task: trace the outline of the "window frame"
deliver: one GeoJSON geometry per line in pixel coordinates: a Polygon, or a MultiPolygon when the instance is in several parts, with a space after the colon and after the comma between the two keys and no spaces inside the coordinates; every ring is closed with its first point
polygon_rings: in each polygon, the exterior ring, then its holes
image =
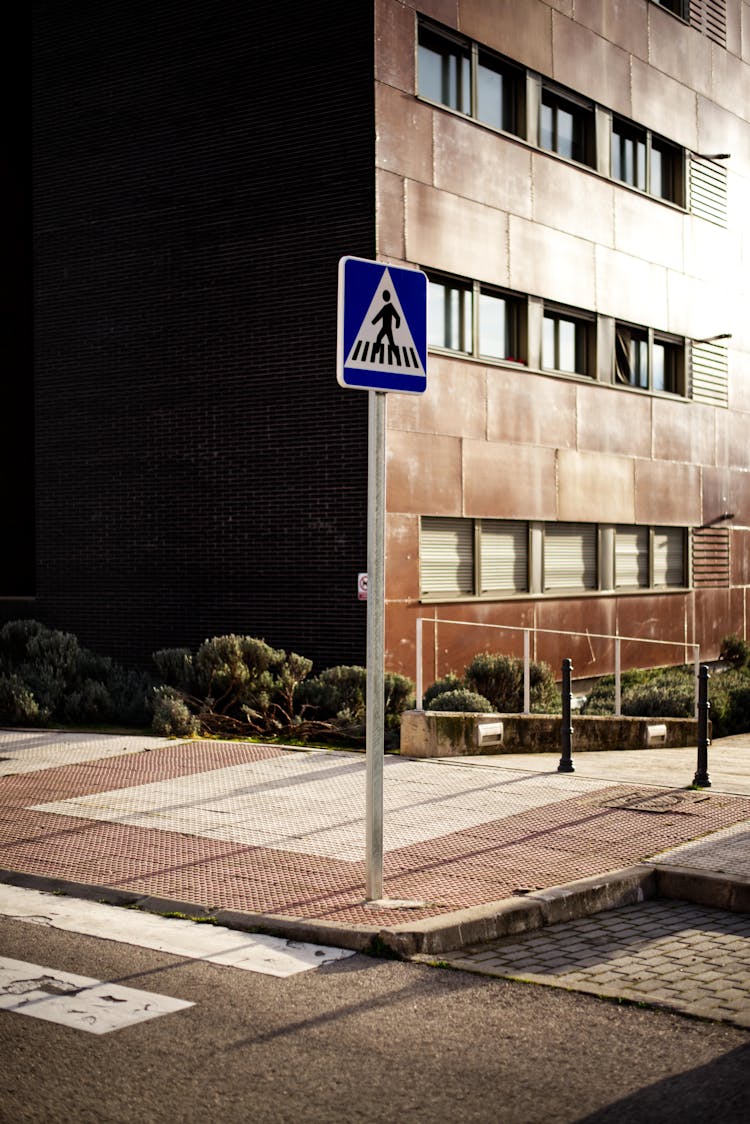
{"type": "Polygon", "coordinates": [[[428,272],[428,302],[429,306],[428,325],[428,347],[451,352],[453,354],[472,355],[474,350],[474,284],[469,280],[428,272]],[[442,310],[439,318],[435,315],[436,291],[439,288],[443,290],[442,310]],[[437,342],[433,334],[438,324],[442,326],[442,342],[437,342]],[[449,307],[453,296],[457,300],[455,309],[449,307]],[[454,326],[458,337],[457,341],[453,338],[454,326]],[[454,314],[457,320],[454,325],[454,314]]]}
{"type": "Polygon", "coordinates": [[[600,566],[599,525],[585,522],[567,521],[556,521],[544,523],[542,565],[542,594],[553,596],[559,594],[582,593],[589,594],[600,589],[600,566]],[[585,535],[589,534],[593,539],[593,575],[591,575],[591,584],[568,584],[564,581],[560,584],[549,584],[553,577],[550,553],[547,547],[548,542],[557,537],[562,541],[567,532],[568,537],[573,537],[577,530],[581,531],[582,561],[584,577],[589,563],[588,554],[591,544],[586,542],[585,535]]]}
{"type": "Polygon", "coordinates": [[[615,384],[624,387],[677,397],[687,398],[687,368],[685,339],[681,337],[624,321],[615,320],[613,374],[615,384]],[[657,385],[658,367],[656,360],[657,351],[662,351],[664,355],[662,385],[657,385]],[[633,343],[639,343],[639,360],[637,366],[631,361],[633,343]],[[626,369],[630,369],[631,377],[626,376],[626,369]],[[638,381],[632,377],[634,371],[638,381]],[[625,345],[627,340],[627,356],[625,345]]]}
{"type": "MultiPolygon", "coordinates": [[[[650,527],[650,567],[649,571],[650,589],[656,592],[667,590],[688,588],[688,572],[687,533],[684,527],[659,525],[650,527]],[[659,560],[657,537],[661,534],[666,535],[668,539],[678,540],[681,560],[680,567],[680,582],[656,583],[656,571],[659,560]]],[[[665,553],[664,569],[668,574],[670,564],[669,553],[670,548],[668,544],[665,553]]]]}
{"type": "Polygon", "coordinates": [[[471,116],[481,124],[521,138],[526,138],[525,115],[525,69],[484,47],[477,45],[474,54],[473,76],[474,102],[471,116]],[[499,124],[481,115],[480,106],[481,70],[499,75],[501,79],[502,98],[501,115],[501,123],[499,124]]]}
{"type": "Polygon", "coordinates": [[[545,521],[421,515],[419,525],[419,600],[424,602],[487,601],[605,596],[639,596],[689,591],[692,578],[689,550],[690,530],[682,526],[590,523],[583,521],[545,521]],[[581,564],[592,566],[588,584],[549,583],[551,554],[548,548],[549,541],[559,532],[561,539],[573,529],[582,531],[581,564]],[[425,588],[425,568],[431,565],[439,569],[441,548],[462,579],[425,588]],[[629,536],[636,540],[636,549],[630,553],[633,560],[623,573],[635,573],[636,581],[618,580],[618,554],[627,559],[627,551],[618,552],[617,537],[629,536]],[[448,543],[428,556],[425,550],[426,532],[447,532],[456,531],[456,549],[448,543]],[[511,541],[511,549],[490,559],[485,543],[493,531],[506,531],[511,541]],[[491,582],[491,565],[511,573],[510,581],[499,584],[491,582]],[[661,576],[669,577],[671,571],[672,580],[656,582],[661,576]]]}
{"type": "Polygon", "coordinates": [[[450,293],[464,294],[466,307],[458,313],[459,321],[458,332],[463,338],[457,341],[464,346],[453,346],[454,340],[445,332],[446,320],[445,314],[440,322],[443,327],[442,342],[438,342],[434,334],[436,325],[434,314],[428,317],[429,329],[428,348],[480,360],[527,366],[528,344],[527,338],[528,322],[527,306],[528,298],[512,291],[427,269],[429,298],[431,310],[437,289],[442,287],[446,296],[450,293]],[[482,350],[482,297],[498,300],[503,303],[503,337],[507,354],[501,355],[482,350]]]}
{"type": "Polygon", "coordinates": [[[438,27],[426,20],[420,19],[416,38],[417,60],[416,88],[418,97],[470,118],[483,126],[526,139],[525,67],[474,41],[438,27]],[[422,50],[429,51],[443,59],[460,58],[465,62],[467,68],[457,85],[457,95],[453,100],[442,92],[436,98],[433,91],[426,91],[422,78],[422,50]],[[480,116],[481,74],[483,69],[500,77],[501,99],[500,123],[488,116],[480,116]]]}
{"type": "Polygon", "coordinates": [[[652,0],[655,4],[675,17],[685,23],[689,23],[689,12],[690,4],[689,0],[652,0]]]}
{"type": "Polygon", "coordinates": [[[651,577],[651,539],[650,528],[646,526],[617,524],[614,528],[614,574],[613,587],[616,592],[627,590],[636,590],[640,591],[650,589],[651,577]],[[625,558],[625,551],[618,551],[618,539],[625,538],[626,535],[635,539],[635,551],[631,552],[635,562],[636,581],[619,580],[618,571],[618,558],[625,558]],[[639,544],[638,538],[645,539],[645,544],[639,544]]]}
{"type": "Polygon", "coordinates": [[[542,151],[551,153],[590,168],[596,168],[596,125],[594,104],[586,101],[542,78],[539,100],[539,147],[542,151]],[[555,141],[559,138],[558,118],[560,111],[569,113],[572,119],[573,129],[573,144],[571,153],[563,152],[555,141]],[[553,138],[552,145],[543,144],[545,109],[549,109],[553,118],[552,134],[553,138]]]}
{"type": "Polygon", "coordinates": [[[596,370],[596,319],[594,314],[552,302],[543,301],[542,313],[541,369],[547,372],[591,378],[595,378],[596,370]],[[575,338],[574,342],[575,366],[573,370],[560,365],[560,333],[559,328],[561,323],[569,323],[574,326],[575,338]],[[545,360],[546,342],[546,331],[545,322],[552,322],[554,326],[554,336],[553,345],[555,366],[549,366],[545,360]]]}
{"type": "Polygon", "coordinates": [[[418,95],[434,103],[472,117],[472,44],[468,41],[435,29],[427,24],[420,22],[417,39],[417,87],[418,95]],[[423,51],[431,53],[439,58],[441,66],[440,82],[441,90],[439,97],[435,97],[432,91],[427,92],[423,91],[423,51]],[[445,83],[445,63],[452,59],[460,59],[465,65],[458,76],[455,101],[447,100],[442,89],[445,83]]]}
{"type": "MultiPolygon", "coordinates": [[[[421,600],[440,599],[461,599],[475,596],[476,586],[476,549],[475,530],[472,520],[462,517],[422,516],[420,517],[419,534],[419,596],[421,600]],[[455,588],[448,585],[443,586],[436,584],[431,588],[426,588],[425,573],[430,564],[437,573],[441,562],[434,557],[428,558],[424,548],[430,531],[436,536],[441,531],[446,534],[450,531],[452,526],[456,529],[456,577],[460,580],[462,562],[461,553],[466,544],[460,541],[461,535],[468,540],[471,553],[471,582],[469,590],[462,590],[457,580],[455,588]]],[[[446,546],[446,552],[450,549],[446,546]]]]}
{"type": "Polygon", "coordinates": [[[685,210],[686,196],[685,150],[679,145],[626,118],[613,114],[611,118],[610,163],[610,178],[616,182],[685,210]],[[623,152],[623,145],[627,143],[636,145],[635,152],[636,159],[633,177],[626,177],[622,166],[626,161],[623,152]],[[656,153],[659,153],[659,186],[655,184],[656,153]],[[642,146],[642,167],[637,153],[642,146]],[[664,186],[665,181],[671,186],[665,194],[664,186]]]}
{"type": "Polygon", "coordinates": [[[477,574],[476,590],[479,598],[506,597],[526,595],[530,592],[531,578],[531,567],[530,530],[528,520],[490,519],[475,520],[478,525],[476,539],[478,556],[476,568],[477,574]],[[523,552],[520,558],[515,555],[507,562],[515,576],[519,571],[523,572],[523,579],[519,581],[515,577],[511,583],[506,585],[494,585],[486,584],[489,580],[489,558],[484,558],[487,553],[484,548],[485,536],[501,526],[506,529],[509,535],[523,540],[523,552]],[[487,560],[488,579],[485,578],[485,564],[487,560]]]}

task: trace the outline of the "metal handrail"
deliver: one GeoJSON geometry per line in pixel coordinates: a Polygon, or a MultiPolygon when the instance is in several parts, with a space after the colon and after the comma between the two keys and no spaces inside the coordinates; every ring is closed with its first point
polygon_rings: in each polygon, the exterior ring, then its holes
{"type": "Polygon", "coordinates": [[[562,636],[572,636],[615,641],[615,715],[621,716],[621,642],[624,641],[684,648],[693,650],[695,670],[695,713],[698,717],[699,696],[700,646],[677,640],[669,641],[612,634],[598,634],[587,630],[583,632],[568,630],[494,624],[483,622],[462,621],[431,617],[418,617],[416,632],[416,709],[421,711],[423,707],[423,625],[427,623],[436,626],[436,637],[438,624],[443,624],[496,629],[524,633],[524,714],[530,714],[530,637],[532,632],[562,636]]]}

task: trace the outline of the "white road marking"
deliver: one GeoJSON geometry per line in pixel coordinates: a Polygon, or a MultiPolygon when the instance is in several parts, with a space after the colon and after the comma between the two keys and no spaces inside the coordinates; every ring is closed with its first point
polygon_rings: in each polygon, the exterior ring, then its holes
{"type": "Polygon", "coordinates": [[[96,979],[0,956],[0,1009],[34,1017],[97,1034],[102,1034],[193,1006],[192,1002],[125,987],[113,982],[103,982],[96,979]]]}
{"type": "Polygon", "coordinates": [[[0,916],[116,941],[180,956],[284,978],[353,955],[354,951],[258,934],[250,934],[207,923],[164,917],[150,913],[0,884],[0,916]]]}

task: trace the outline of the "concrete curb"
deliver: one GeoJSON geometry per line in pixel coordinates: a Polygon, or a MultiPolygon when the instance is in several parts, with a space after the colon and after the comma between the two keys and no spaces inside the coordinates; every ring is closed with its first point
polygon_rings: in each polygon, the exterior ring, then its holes
{"type": "Polygon", "coordinates": [[[162,914],[177,913],[193,920],[211,921],[237,931],[256,932],[292,940],[345,948],[372,955],[406,959],[418,954],[434,955],[468,946],[536,930],[552,924],[590,916],[603,911],[656,898],[671,898],[741,913],[750,913],[750,879],[675,866],[644,863],[539,891],[414,922],[388,927],[342,925],[336,922],[204,907],[192,902],[149,896],[106,886],[72,882],[56,878],[0,869],[0,883],[162,914]]]}
{"type": "Polygon", "coordinates": [[[744,914],[750,913],[750,879],[738,875],[722,874],[669,864],[655,864],[654,868],[656,875],[656,897],[678,899],[744,914]]]}
{"type": "Polygon", "coordinates": [[[602,875],[445,915],[381,930],[380,939],[395,953],[403,957],[452,951],[470,944],[477,944],[538,929],[557,922],[575,919],[605,910],[642,901],[655,894],[654,868],[642,865],[627,868],[602,875]]]}

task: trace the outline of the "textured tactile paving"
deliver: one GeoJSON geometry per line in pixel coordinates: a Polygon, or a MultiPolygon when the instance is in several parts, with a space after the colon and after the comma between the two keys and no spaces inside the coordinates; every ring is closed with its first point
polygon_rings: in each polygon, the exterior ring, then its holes
{"type": "Polygon", "coordinates": [[[46,769],[132,753],[140,753],[147,749],[169,744],[169,739],[134,735],[103,736],[96,734],[88,734],[29,730],[13,731],[0,731],[0,777],[46,769]]]}
{"type": "MultiPolygon", "coordinates": [[[[144,751],[0,778],[0,868],[218,907],[371,926],[404,922],[404,911],[365,904],[364,820],[365,760],[361,754],[292,751],[254,744],[198,741],[170,744],[144,751]],[[254,842],[222,835],[216,826],[231,810],[237,834],[258,832],[254,842]],[[202,834],[210,808],[213,835],[202,834]],[[104,819],[90,818],[96,804],[104,819]]],[[[750,799],[719,794],[676,808],[643,810],[637,797],[652,797],[658,790],[554,774],[541,776],[387,757],[386,761],[384,887],[388,898],[429,903],[408,913],[409,919],[437,915],[508,898],[516,892],[548,887],[629,865],[749,818],[750,799]]]]}
{"type": "Polygon", "coordinates": [[[708,838],[681,845],[655,857],[660,864],[684,866],[719,873],[723,873],[750,879],[750,825],[746,822],[724,829],[708,838]]]}
{"type": "MultiPolygon", "coordinates": [[[[145,827],[352,862],[365,860],[365,773],[362,756],[321,754],[288,754],[200,774],[32,806],[30,810],[145,827]]],[[[384,849],[389,852],[458,832],[470,831],[488,821],[502,819],[559,801],[562,789],[559,778],[536,778],[532,785],[522,772],[494,777],[470,768],[449,770],[391,757],[384,762],[384,849]]],[[[570,778],[564,789],[567,795],[586,793],[609,787],[608,783],[570,778]]]]}

